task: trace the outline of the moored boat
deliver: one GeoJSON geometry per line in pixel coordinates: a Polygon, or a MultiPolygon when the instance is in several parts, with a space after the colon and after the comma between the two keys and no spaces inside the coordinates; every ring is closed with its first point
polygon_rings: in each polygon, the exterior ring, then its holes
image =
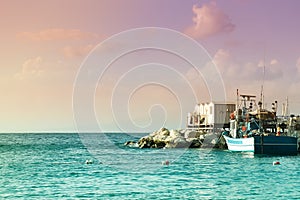
{"type": "Polygon", "coordinates": [[[229,130],[223,132],[223,136],[230,151],[251,152],[255,154],[285,155],[296,155],[298,152],[298,135],[292,135],[287,132],[283,130],[282,125],[278,124],[277,115],[276,117],[277,107],[277,102],[275,101],[272,105],[272,111],[267,110],[262,108],[262,102],[259,102],[257,107],[255,100],[256,97],[253,95],[239,95],[237,90],[237,99],[236,110],[231,116],[230,122],[230,126],[229,130]]]}
{"type": "Polygon", "coordinates": [[[228,148],[228,150],[233,151],[241,151],[254,152],[254,137],[246,138],[231,138],[227,136],[224,135],[223,137],[225,138],[228,148]]]}
{"type": "Polygon", "coordinates": [[[295,155],[298,153],[297,146],[297,139],[296,137],[288,136],[279,136],[269,135],[267,136],[261,135],[257,136],[254,136],[254,153],[259,154],[263,154],[284,155],[295,155]]]}

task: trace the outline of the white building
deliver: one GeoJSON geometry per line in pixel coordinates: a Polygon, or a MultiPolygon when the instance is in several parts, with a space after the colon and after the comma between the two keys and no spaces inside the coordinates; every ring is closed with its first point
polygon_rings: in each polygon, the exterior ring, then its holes
{"type": "Polygon", "coordinates": [[[209,129],[220,128],[229,127],[229,121],[230,113],[234,112],[235,110],[235,104],[233,103],[223,103],[211,102],[209,103],[200,103],[196,105],[194,110],[192,113],[188,113],[187,120],[187,128],[190,129],[209,129]]]}

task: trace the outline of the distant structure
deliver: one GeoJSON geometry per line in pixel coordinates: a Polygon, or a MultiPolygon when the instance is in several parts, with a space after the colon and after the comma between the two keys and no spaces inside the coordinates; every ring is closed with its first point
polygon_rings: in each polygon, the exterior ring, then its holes
{"type": "Polygon", "coordinates": [[[286,97],[286,101],[287,102],[283,103],[282,108],[282,116],[289,116],[290,115],[289,110],[289,106],[288,97],[286,97]]]}
{"type": "Polygon", "coordinates": [[[218,129],[229,128],[230,114],[234,112],[236,107],[237,106],[233,103],[223,103],[212,102],[208,103],[200,103],[196,105],[194,110],[192,113],[188,113],[187,120],[187,129],[209,131],[214,131],[218,129]]]}

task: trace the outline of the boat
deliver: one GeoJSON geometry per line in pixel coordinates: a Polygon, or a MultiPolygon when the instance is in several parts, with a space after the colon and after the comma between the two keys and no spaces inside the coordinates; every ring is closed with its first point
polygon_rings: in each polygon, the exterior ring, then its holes
{"type": "Polygon", "coordinates": [[[225,135],[222,136],[225,138],[227,146],[228,146],[228,150],[232,151],[245,152],[254,152],[254,137],[244,138],[232,138],[225,135]]]}
{"type": "Polygon", "coordinates": [[[225,130],[222,134],[226,142],[229,151],[248,152],[252,152],[255,154],[282,155],[298,155],[298,131],[291,133],[289,126],[293,126],[290,124],[283,124],[277,115],[277,100],[272,105],[272,109],[271,111],[264,109],[261,101],[256,106],[256,96],[240,94],[237,89],[237,97],[236,110],[230,114],[230,125],[229,130],[225,130]]]}
{"type": "Polygon", "coordinates": [[[228,147],[228,150],[232,151],[243,152],[252,152],[256,154],[260,154],[281,155],[295,155],[298,153],[297,146],[297,139],[296,137],[284,136],[274,136],[270,135],[266,136],[262,135],[257,135],[252,137],[246,138],[233,138],[223,135],[224,138],[228,147]]]}

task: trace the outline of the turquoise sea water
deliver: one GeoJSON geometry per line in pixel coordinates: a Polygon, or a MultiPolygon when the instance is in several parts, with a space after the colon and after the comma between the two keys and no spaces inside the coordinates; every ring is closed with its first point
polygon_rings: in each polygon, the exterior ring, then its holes
{"type": "Polygon", "coordinates": [[[0,183],[0,199],[300,199],[300,156],[280,157],[254,156],[250,154],[233,153],[226,151],[207,149],[142,149],[126,147],[122,144],[128,140],[136,140],[143,135],[112,134],[30,134],[0,134],[0,172],[1,176],[0,183]],[[281,165],[272,166],[275,160],[280,160],[281,165]],[[162,165],[166,160],[170,160],[170,166],[162,165]],[[93,164],[85,164],[86,160],[91,160],[93,164]]]}

